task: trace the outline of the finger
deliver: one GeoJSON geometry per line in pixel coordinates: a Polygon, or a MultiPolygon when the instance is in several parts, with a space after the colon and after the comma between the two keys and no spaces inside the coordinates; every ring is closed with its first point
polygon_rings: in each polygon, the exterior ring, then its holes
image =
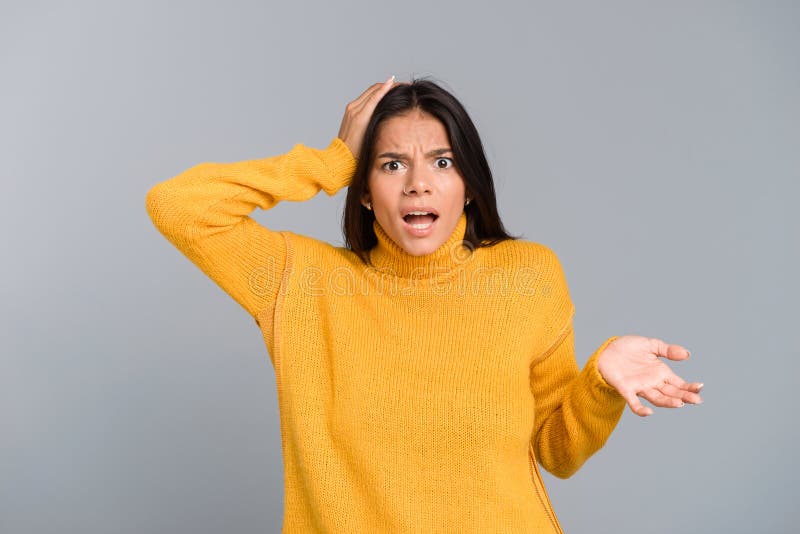
{"type": "Polygon", "coordinates": [[[657,388],[651,388],[649,389],[638,393],[638,395],[644,398],[654,405],[659,407],[674,408],[682,407],[684,403],[681,399],[668,396],[662,393],[657,388]]]}
{"type": "Polygon", "coordinates": [[[388,91],[392,89],[395,84],[395,77],[392,76],[377,87],[368,97],[364,102],[361,109],[370,108],[370,113],[376,107],[378,103],[388,91]]]}
{"type": "Polygon", "coordinates": [[[369,105],[371,97],[375,94],[375,92],[380,90],[380,86],[373,88],[357,100],[350,103],[347,107],[347,111],[351,117],[356,117],[363,113],[363,110],[369,105]]]}
{"type": "Polygon", "coordinates": [[[659,357],[663,357],[671,360],[678,361],[688,359],[690,356],[690,352],[685,348],[679,345],[669,344],[657,338],[650,338],[650,349],[652,353],[659,357]]]}
{"type": "Polygon", "coordinates": [[[360,95],[356,99],[351,102],[352,107],[355,108],[359,107],[376,91],[386,84],[386,80],[385,82],[378,82],[373,84],[369,87],[360,95]]]}
{"type": "Polygon", "coordinates": [[[366,120],[373,112],[378,103],[393,86],[395,82],[389,83],[393,80],[393,76],[383,83],[375,84],[368,93],[364,95],[364,99],[354,102],[347,108],[352,117],[364,116],[366,120]]]}
{"type": "Polygon", "coordinates": [[[690,385],[677,375],[671,373],[664,381],[664,382],[681,389],[688,390],[690,385]]]}
{"type": "Polygon", "coordinates": [[[393,75],[383,82],[379,82],[374,84],[357,99],[356,107],[361,108],[376,97],[376,95],[380,95],[380,97],[393,86],[395,77],[393,75]]]}
{"type": "Polygon", "coordinates": [[[702,403],[701,397],[696,393],[675,386],[669,383],[665,383],[664,385],[657,388],[661,393],[669,397],[681,400],[685,403],[698,404],[702,403]]]}
{"type": "MultiPolygon", "coordinates": [[[[673,375],[667,379],[666,382],[682,390],[696,394],[700,392],[704,385],[705,384],[697,382],[691,383],[687,383],[677,375],[673,375]]],[[[695,398],[699,398],[698,394],[695,398]]]]}
{"type": "Polygon", "coordinates": [[[653,413],[652,409],[644,406],[639,399],[635,393],[629,392],[621,393],[622,395],[626,401],[632,411],[637,415],[641,417],[645,417],[650,415],[653,413]]]}

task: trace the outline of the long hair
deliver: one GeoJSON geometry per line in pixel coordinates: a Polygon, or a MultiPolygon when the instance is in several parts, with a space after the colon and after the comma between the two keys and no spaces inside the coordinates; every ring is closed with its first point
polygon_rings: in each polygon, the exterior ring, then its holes
{"type": "Polygon", "coordinates": [[[466,193],[473,199],[465,208],[467,222],[464,239],[472,249],[493,245],[507,239],[518,239],[505,231],[497,209],[494,182],[478,132],[462,104],[450,93],[435,83],[423,78],[417,78],[406,84],[399,84],[387,92],[377,105],[366,128],[354,175],[348,188],[342,222],[345,245],[368,264],[368,251],[378,243],[373,229],[374,213],[362,206],[361,199],[367,188],[370,171],[374,163],[374,147],[379,125],[389,118],[419,109],[437,118],[445,127],[455,159],[455,164],[464,180],[466,193]]]}

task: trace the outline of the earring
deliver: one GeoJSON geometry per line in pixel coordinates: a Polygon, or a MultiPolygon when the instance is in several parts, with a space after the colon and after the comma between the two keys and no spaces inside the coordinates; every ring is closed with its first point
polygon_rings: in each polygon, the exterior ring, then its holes
{"type": "Polygon", "coordinates": [[[472,199],[467,199],[465,202],[465,206],[469,205],[469,204],[471,200],[472,199]]]}
{"type": "Polygon", "coordinates": [[[371,211],[372,210],[372,206],[371,202],[367,202],[366,207],[367,209],[371,211]]]}

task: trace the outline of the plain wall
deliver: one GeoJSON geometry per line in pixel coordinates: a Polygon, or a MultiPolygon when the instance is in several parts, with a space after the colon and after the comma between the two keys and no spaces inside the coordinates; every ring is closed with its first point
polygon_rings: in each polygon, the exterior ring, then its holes
{"type": "MultiPolygon", "coordinates": [[[[793,411],[800,364],[797,336],[800,146],[800,10],[797,2],[401,2],[340,2],[21,2],[4,6],[0,18],[0,133],[3,246],[0,278],[0,533],[278,532],[282,518],[282,466],[274,373],[259,330],[247,313],[167,242],[150,223],[144,204],[147,189],[201,162],[254,159],[286,152],[297,142],[323,149],[336,135],[346,103],[385,77],[431,76],[460,97],[479,128],[496,180],[500,211],[509,231],[549,246],[560,256],[575,304],[576,347],[579,364],[609,335],[640,334],[684,345],[694,356],[672,366],[684,379],[705,381],[705,403],[640,419],[628,410],[605,447],[570,479],[544,478],[566,533],[789,532],[800,520],[796,499],[798,423],[793,411]]],[[[339,244],[343,192],[253,213],[261,223],[339,244]]]]}

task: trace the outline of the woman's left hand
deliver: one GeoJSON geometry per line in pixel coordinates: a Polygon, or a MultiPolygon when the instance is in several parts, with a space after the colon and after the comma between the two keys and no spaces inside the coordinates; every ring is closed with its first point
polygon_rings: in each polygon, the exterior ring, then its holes
{"type": "Polygon", "coordinates": [[[688,383],[675,374],[660,358],[678,361],[689,358],[690,352],[682,346],[669,344],[659,339],[637,336],[621,336],[609,344],[599,356],[597,361],[598,369],[603,378],[623,396],[633,412],[640,416],[652,415],[653,410],[643,405],[637,397],[642,397],[654,405],[661,407],[682,407],[685,403],[696,404],[703,403],[699,393],[703,386],[700,382],[688,383]]]}

